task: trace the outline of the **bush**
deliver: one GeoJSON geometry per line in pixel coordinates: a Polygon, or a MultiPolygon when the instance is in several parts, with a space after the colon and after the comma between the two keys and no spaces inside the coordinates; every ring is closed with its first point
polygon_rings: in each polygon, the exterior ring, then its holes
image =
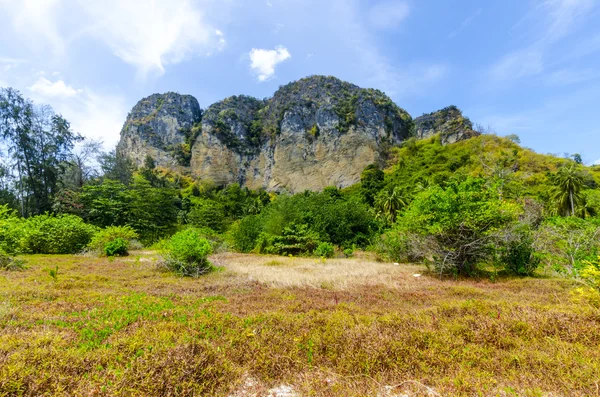
{"type": "Polygon", "coordinates": [[[224,231],[226,224],[226,217],[223,205],[215,201],[204,199],[194,199],[192,207],[187,217],[188,223],[196,227],[207,227],[216,231],[220,232],[224,231]]]}
{"type": "Polygon", "coordinates": [[[0,206],[0,250],[11,255],[20,253],[22,249],[21,241],[25,233],[26,222],[24,219],[17,216],[16,211],[9,209],[7,205],[0,206]]]}
{"type": "Polygon", "coordinates": [[[321,242],[314,251],[314,255],[325,258],[329,258],[333,257],[334,253],[334,247],[331,243],[323,242],[321,242]]]}
{"type": "Polygon", "coordinates": [[[4,251],[0,250],[0,269],[10,271],[20,271],[26,269],[24,261],[20,259],[16,259],[10,256],[4,251]]]}
{"type": "Polygon", "coordinates": [[[120,256],[124,256],[128,255],[128,242],[121,238],[116,238],[116,239],[107,243],[104,247],[104,251],[105,255],[109,257],[120,256]]]}
{"type": "Polygon", "coordinates": [[[92,251],[99,253],[104,252],[108,244],[118,239],[121,239],[127,243],[127,250],[130,246],[131,241],[138,238],[137,232],[129,226],[110,226],[95,233],[87,247],[92,251]]]}
{"type": "Polygon", "coordinates": [[[354,252],[352,248],[345,248],[343,252],[346,258],[349,258],[353,256],[354,252]]]}
{"type": "Polygon", "coordinates": [[[282,235],[271,235],[266,233],[262,233],[257,240],[255,251],[261,253],[283,255],[307,255],[312,253],[317,247],[319,243],[319,235],[304,224],[300,225],[294,224],[284,229],[282,235]]]}
{"type": "Polygon", "coordinates": [[[578,277],[580,270],[585,267],[586,261],[594,261],[600,253],[600,227],[598,219],[583,219],[571,217],[547,219],[535,233],[535,247],[545,264],[557,272],[573,277],[578,277]]]}
{"type": "Polygon", "coordinates": [[[539,266],[541,262],[539,255],[535,251],[533,245],[533,239],[531,233],[528,229],[521,228],[520,230],[506,232],[508,237],[503,245],[499,247],[500,253],[500,261],[508,273],[520,276],[531,276],[539,266]]]}
{"type": "Polygon", "coordinates": [[[42,215],[30,218],[26,222],[25,232],[21,241],[22,251],[35,254],[71,254],[78,253],[89,244],[93,235],[97,232],[98,228],[94,226],[87,224],[79,217],[74,215],[61,215],[56,217],[48,215],[42,215]]]}
{"type": "Polygon", "coordinates": [[[478,178],[449,180],[445,188],[434,186],[418,194],[397,223],[409,233],[415,233],[419,238],[416,242],[420,246],[423,256],[432,258],[435,269],[440,273],[471,275],[475,272],[477,264],[491,261],[495,256],[496,245],[499,238],[497,231],[516,220],[519,207],[498,198],[498,193],[486,188],[486,180],[478,178]]]}
{"type": "Polygon", "coordinates": [[[233,224],[229,233],[234,248],[241,252],[250,252],[256,247],[257,239],[261,233],[262,227],[261,219],[257,216],[248,216],[233,224]]]}
{"type": "Polygon", "coordinates": [[[197,230],[189,229],[177,233],[172,237],[167,245],[165,256],[165,264],[168,269],[182,276],[186,276],[197,277],[211,270],[211,265],[206,256],[211,255],[212,249],[210,243],[199,234],[197,230]]]}

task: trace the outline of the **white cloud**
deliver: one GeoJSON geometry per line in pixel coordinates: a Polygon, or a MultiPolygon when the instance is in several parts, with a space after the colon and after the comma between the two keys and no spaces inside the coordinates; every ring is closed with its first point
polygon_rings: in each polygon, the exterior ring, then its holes
{"type": "Polygon", "coordinates": [[[63,56],[65,49],[65,41],[59,32],[56,21],[57,15],[57,10],[62,0],[21,0],[19,1],[6,1],[3,7],[4,11],[13,16],[12,21],[14,26],[17,30],[23,43],[37,50],[44,50],[49,46],[57,56],[63,56]]]}
{"type": "Polygon", "coordinates": [[[389,29],[396,28],[410,13],[410,7],[405,1],[385,1],[376,4],[369,10],[368,17],[370,24],[377,28],[384,29],[389,29]]]}
{"type": "Polygon", "coordinates": [[[77,90],[70,86],[66,84],[63,80],[59,80],[55,82],[52,82],[44,77],[40,77],[33,85],[28,88],[33,93],[46,98],[68,97],[72,97],[83,91],[81,90],[77,90]]]}
{"type": "Polygon", "coordinates": [[[143,76],[150,72],[164,73],[166,64],[178,63],[188,56],[195,53],[204,53],[207,49],[224,44],[223,33],[212,28],[205,22],[203,13],[189,0],[144,0],[130,1],[114,0],[92,1],[78,0],[79,4],[94,23],[88,32],[109,46],[117,56],[125,62],[136,66],[143,76]]]}
{"type": "Polygon", "coordinates": [[[284,46],[278,46],[273,50],[259,49],[253,48],[249,54],[251,63],[250,66],[256,73],[260,82],[265,81],[272,77],[275,73],[275,68],[278,64],[291,58],[290,52],[284,46]]]}
{"type": "Polygon", "coordinates": [[[194,54],[203,54],[212,49],[222,50],[226,42],[223,33],[210,26],[198,3],[192,0],[22,0],[6,2],[6,8],[18,33],[29,46],[44,51],[49,48],[56,59],[64,59],[69,43],[84,37],[93,37],[110,48],[114,54],[127,63],[136,67],[143,77],[151,72],[163,75],[166,65],[177,63],[194,54]]]}
{"type": "Polygon", "coordinates": [[[491,69],[491,77],[497,80],[501,80],[516,79],[541,73],[544,69],[543,57],[541,52],[535,49],[525,49],[507,55],[500,59],[491,69]]]}
{"type": "Polygon", "coordinates": [[[101,95],[88,88],[77,89],[60,80],[53,82],[43,77],[39,77],[37,81],[28,89],[32,98],[36,103],[43,104],[49,103],[57,113],[61,114],[71,123],[72,129],[88,138],[103,141],[107,149],[115,146],[119,139],[119,133],[127,114],[123,97],[112,95],[101,95]]]}

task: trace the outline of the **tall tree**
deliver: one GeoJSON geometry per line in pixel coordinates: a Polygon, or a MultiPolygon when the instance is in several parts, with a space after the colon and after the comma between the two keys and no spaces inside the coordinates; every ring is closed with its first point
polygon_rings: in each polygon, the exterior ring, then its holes
{"type": "Polygon", "coordinates": [[[81,137],[71,131],[69,122],[61,116],[56,114],[49,106],[35,107],[32,102],[26,99],[15,89],[0,89],[0,137],[8,152],[12,171],[17,182],[16,187],[21,213],[24,216],[50,211],[52,207],[52,199],[57,190],[59,177],[74,145],[81,137]]]}
{"type": "Polygon", "coordinates": [[[381,217],[387,219],[390,223],[394,223],[396,220],[398,212],[408,204],[399,186],[381,191],[375,198],[375,207],[381,217]]]}
{"type": "Polygon", "coordinates": [[[581,197],[581,192],[585,182],[582,174],[575,164],[572,163],[561,167],[554,177],[555,190],[554,195],[558,210],[561,215],[566,215],[575,216],[575,206],[579,201],[581,197]]]}

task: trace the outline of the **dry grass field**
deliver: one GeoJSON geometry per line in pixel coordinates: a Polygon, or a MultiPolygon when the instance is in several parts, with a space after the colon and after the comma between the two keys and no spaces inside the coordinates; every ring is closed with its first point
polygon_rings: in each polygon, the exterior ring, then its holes
{"type": "Polygon", "coordinates": [[[210,260],[223,268],[199,279],[183,279],[156,269],[156,253],[146,250],[118,260],[77,256],[26,256],[29,268],[22,272],[0,272],[0,396],[114,396],[171,396],[469,396],[600,396],[600,310],[572,299],[573,283],[567,280],[547,278],[484,280],[443,280],[425,273],[423,267],[376,262],[364,257],[345,259],[290,258],[233,254],[214,255],[210,260]],[[58,267],[58,275],[52,278],[49,271],[58,267]]]}

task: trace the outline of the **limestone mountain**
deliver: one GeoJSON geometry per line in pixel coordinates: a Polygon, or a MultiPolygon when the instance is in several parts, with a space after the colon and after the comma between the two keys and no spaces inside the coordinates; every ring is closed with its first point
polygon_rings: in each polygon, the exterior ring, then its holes
{"type": "Polygon", "coordinates": [[[333,77],[313,76],[282,86],[271,99],[261,100],[246,96],[234,96],[215,103],[203,111],[194,97],[173,93],[155,94],[137,103],[126,120],[117,149],[119,155],[126,156],[141,166],[147,156],[151,156],[159,166],[185,173],[201,179],[209,179],[220,185],[238,183],[252,189],[264,188],[271,191],[287,191],[320,190],[327,186],[346,187],[358,182],[363,169],[371,163],[384,163],[390,149],[412,136],[425,137],[441,131],[450,140],[460,140],[470,136],[471,124],[457,108],[439,117],[434,114],[415,120],[381,91],[361,88],[333,77]]]}

